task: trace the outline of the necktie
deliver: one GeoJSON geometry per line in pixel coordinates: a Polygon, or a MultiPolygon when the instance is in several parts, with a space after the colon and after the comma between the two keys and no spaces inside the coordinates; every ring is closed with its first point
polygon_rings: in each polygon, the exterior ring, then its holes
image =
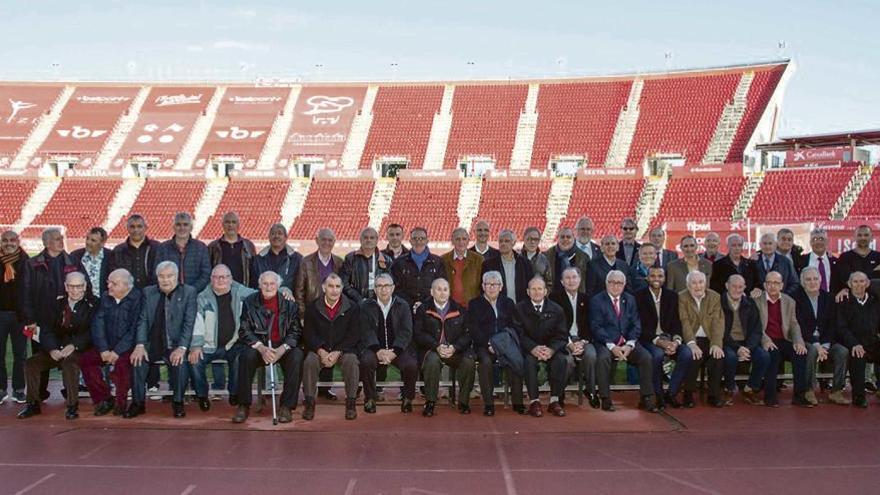
{"type": "Polygon", "coordinates": [[[771,270],[771,266],[770,259],[767,257],[764,258],[765,270],[766,272],[770,272],[771,270]]]}
{"type": "Polygon", "coordinates": [[[614,296],[613,301],[613,306],[617,317],[619,318],[621,313],[619,303],[619,298],[614,296]]]}
{"type": "Polygon", "coordinates": [[[536,305],[538,304],[534,305],[535,310],[536,312],[540,312],[541,310],[541,305],[536,305]]]}
{"type": "Polygon", "coordinates": [[[823,255],[818,258],[818,269],[820,277],[821,283],[821,288],[826,291],[828,291],[827,275],[825,267],[823,260],[823,255]]]}

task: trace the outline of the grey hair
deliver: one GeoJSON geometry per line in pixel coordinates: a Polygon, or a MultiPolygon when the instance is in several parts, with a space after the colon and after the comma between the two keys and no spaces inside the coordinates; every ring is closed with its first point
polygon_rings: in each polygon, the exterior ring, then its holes
{"type": "Polygon", "coordinates": [[[812,230],[810,234],[810,237],[821,236],[827,239],[827,232],[824,228],[818,227],[812,230]]]}
{"type": "Polygon", "coordinates": [[[561,275],[564,277],[564,275],[568,272],[572,271],[576,273],[580,278],[581,274],[581,273],[579,268],[575,266],[569,266],[562,271],[561,275]]]}
{"type": "Polygon", "coordinates": [[[392,276],[388,273],[384,272],[377,275],[376,276],[374,280],[374,283],[379,281],[379,279],[386,279],[392,283],[392,285],[394,284],[394,280],[392,276]]]}
{"type": "Polygon", "coordinates": [[[77,271],[73,271],[73,272],[68,273],[65,278],[65,283],[69,283],[71,282],[70,278],[78,278],[83,281],[86,281],[86,276],[81,272],[77,271]]]}
{"type": "Polygon", "coordinates": [[[179,267],[175,262],[171,261],[161,261],[156,267],[155,272],[157,276],[162,272],[167,269],[171,269],[177,276],[179,273],[179,267]]]}
{"type": "Polygon", "coordinates": [[[516,235],[513,230],[507,229],[503,229],[499,232],[498,237],[499,241],[502,237],[508,237],[512,240],[510,241],[516,242],[517,238],[516,235]]]}
{"type": "Polygon", "coordinates": [[[63,236],[61,229],[57,227],[50,227],[43,230],[41,236],[42,241],[44,245],[48,242],[49,236],[56,233],[63,236]]]}
{"type": "Polygon", "coordinates": [[[440,283],[445,283],[448,287],[449,283],[445,278],[436,278],[438,279],[434,279],[431,285],[432,290],[436,288],[440,283]]]}
{"type": "Polygon", "coordinates": [[[491,280],[495,280],[503,283],[503,277],[499,271],[488,271],[482,275],[482,283],[486,283],[491,280]]]}
{"type": "Polygon", "coordinates": [[[803,268],[800,275],[800,281],[802,285],[804,284],[806,275],[810,274],[811,273],[815,274],[816,276],[820,276],[820,274],[818,268],[814,266],[809,266],[804,268],[803,268]]]}
{"type": "Polygon", "coordinates": [[[332,279],[337,281],[341,284],[342,284],[342,280],[340,276],[338,274],[331,272],[331,273],[327,275],[322,283],[322,285],[323,285],[328,281],[332,279]]]}
{"type": "Polygon", "coordinates": [[[765,240],[772,240],[775,244],[777,241],[777,236],[775,233],[771,232],[766,232],[760,236],[760,242],[765,242],[765,240]]]}
{"type": "Polygon", "coordinates": [[[686,279],[686,284],[689,285],[694,281],[700,279],[705,282],[706,281],[706,277],[705,273],[698,271],[692,271],[687,274],[686,279]]]}
{"type": "Polygon", "coordinates": [[[281,276],[277,273],[271,270],[267,270],[260,274],[258,282],[262,282],[265,277],[273,277],[276,281],[279,286],[282,284],[283,280],[281,276]]]}
{"type": "Polygon", "coordinates": [[[606,276],[605,281],[607,283],[609,282],[613,279],[623,279],[624,283],[626,280],[626,276],[623,271],[617,270],[610,270],[606,276]]]}
{"type": "Polygon", "coordinates": [[[193,219],[193,217],[189,212],[185,212],[181,211],[182,212],[177,212],[174,216],[173,220],[176,222],[179,220],[186,220],[192,223],[193,219]]]}
{"type": "Polygon", "coordinates": [[[127,283],[130,290],[134,286],[135,281],[133,276],[127,269],[120,268],[113,271],[108,275],[108,279],[113,278],[117,276],[122,276],[127,283]]]}
{"type": "Polygon", "coordinates": [[[726,239],[726,244],[729,245],[733,241],[738,239],[740,242],[744,242],[744,241],[743,237],[739,234],[735,233],[731,233],[733,234],[728,235],[726,239]]]}
{"type": "Polygon", "coordinates": [[[869,280],[871,279],[863,272],[861,271],[855,271],[850,274],[850,275],[848,279],[848,282],[852,282],[854,278],[858,275],[860,275],[864,277],[869,280]]]}

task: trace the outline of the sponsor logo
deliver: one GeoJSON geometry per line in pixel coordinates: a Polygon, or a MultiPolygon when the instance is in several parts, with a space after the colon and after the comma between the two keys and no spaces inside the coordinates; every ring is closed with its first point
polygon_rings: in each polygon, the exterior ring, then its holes
{"type": "Polygon", "coordinates": [[[158,124],[148,124],[142,127],[142,133],[136,139],[138,143],[144,144],[152,142],[155,138],[159,143],[166,144],[173,142],[177,134],[178,134],[186,128],[176,123],[173,123],[162,129],[158,124]],[[162,133],[156,139],[154,135],[158,133],[162,133]]]}
{"type": "Polygon", "coordinates": [[[320,117],[318,115],[338,113],[354,104],[354,99],[350,97],[344,96],[334,97],[322,95],[316,95],[309,98],[306,102],[312,109],[303,112],[303,115],[311,115],[313,124],[322,125],[335,125],[340,120],[340,116],[326,117],[320,117]]]}
{"type": "Polygon", "coordinates": [[[75,124],[72,129],[59,129],[55,131],[61,136],[65,138],[69,137],[75,139],[86,139],[99,137],[107,133],[107,130],[92,130],[75,124]]]}
{"type": "Polygon", "coordinates": [[[118,104],[126,102],[132,99],[131,97],[125,96],[93,96],[83,95],[76,98],[79,103],[84,104],[118,104]]]}
{"type": "Polygon", "coordinates": [[[699,223],[695,221],[691,221],[687,223],[687,230],[695,231],[698,230],[711,230],[711,223],[699,223]]]}
{"type": "Polygon", "coordinates": [[[322,133],[310,134],[294,133],[289,136],[288,143],[295,145],[320,146],[330,146],[335,144],[344,143],[346,139],[346,135],[343,133],[322,133]]]}
{"type": "Polygon", "coordinates": [[[190,95],[179,94],[175,95],[160,95],[155,100],[156,107],[175,106],[180,105],[197,104],[201,103],[202,94],[190,95]]]}
{"type": "MultiPolygon", "coordinates": [[[[20,111],[38,106],[34,103],[9,99],[10,104],[12,112],[6,120],[7,123],[12,123],[15,119],[20,111]]],[[[18,123],[23,123],[28,119],[23,119],[18,123]]]]}
{"type": "Polygon", "coordinates": [[[252,131],[244,128],[240,128],[237,126],[232,126],[227,130],[216,130],[215,133],[220,139],[231,139],[235,140],[252,139],[257,138],[266,133],[266,131],[260,130],[252,131]]]}
{"type": "Polygon", "coordinates": [[[282,101],[282,98],[278,96],[231,96],[226,100],[234,104],[254,104],[258,105],[263,104],[270,104],[282,101]]]}

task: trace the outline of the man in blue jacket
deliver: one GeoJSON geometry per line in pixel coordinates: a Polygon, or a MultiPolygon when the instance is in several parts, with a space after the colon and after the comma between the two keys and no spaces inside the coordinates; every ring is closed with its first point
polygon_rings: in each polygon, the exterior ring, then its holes
{"type": "Polygon", "coordinates": [[[191,215],[186,212],[178,212],[174,218],[174,237],[160,244],[157,254],[156,261],[157,265],[164,261],[173,261],[179,268],[179,282],[193,287],[197,293],[203,290],[209,283],[211,270],[210,257],[207,247],[204,243],[192,237],[193,220],[191,215]]]}

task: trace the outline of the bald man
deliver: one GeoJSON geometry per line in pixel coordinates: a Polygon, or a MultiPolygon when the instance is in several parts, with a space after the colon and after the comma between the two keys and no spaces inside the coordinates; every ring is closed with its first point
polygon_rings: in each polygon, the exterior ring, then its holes
{"type": "Polygon", "coordinates": [[[500,254],[499,250],[494,248],[488,244],[491,230],[488,222],[484,220],[479,220],[474,225],[475,243],[469,250],[481,255],[484,260],[492,259],[499,256],[500,254]]]}
{"type": "Polygon", "coordinates": [[[222,218],[223,235],[209,244],[208,249],[212,267],[222,264],[228,267],[234,281],[240,284],[248,284],[250,280],[250,270],[253,259],[257,252],[253,242],[239,235],[240,220],[237,212],[229,211],[224,214],[222,218]]]}

